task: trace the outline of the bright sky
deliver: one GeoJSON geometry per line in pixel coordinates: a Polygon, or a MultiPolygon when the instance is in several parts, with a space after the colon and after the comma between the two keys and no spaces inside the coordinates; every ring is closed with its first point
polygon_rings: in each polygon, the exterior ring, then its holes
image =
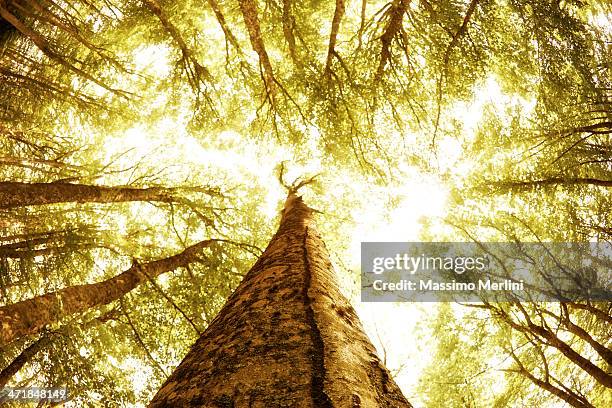
{"type": "MultiPolygon", "coordinates": [[[[432,354],[430,348],[418,346],[422,343],[419,338],[428,322],[428,318],[435,314],[437,304],[399,303],[374,303],[360,302],[358,296],[352,301],[369,337],[377,349],[381,358],[386,359],[386,365],[395,376],[395,380],[413,405],[419,403],[415,390],[421,371],[430,361],[432,354]]],[[[413,178],[407,179],[402,189],[405,193],[405,197],[387,219],[382,209],[374,206],[367,206],[357,218],[358,222],[351,237],[352,266],[359,271],[361,241],[419,241],[421,229],[420,220],[424,217],[442,217],[447,197],[444,186],[432,177],[416,173],[413,178]]]]}

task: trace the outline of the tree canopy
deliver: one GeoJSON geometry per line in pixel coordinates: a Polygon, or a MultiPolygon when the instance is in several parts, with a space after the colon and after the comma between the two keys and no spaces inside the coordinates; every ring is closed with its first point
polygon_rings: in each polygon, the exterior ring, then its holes
{"type": "MultiPolygon", "coordinates": [[[[72,406],[145,406],[215,316],[272,236],[283,193],[276,175],[286,168],[292,177],[319,174],[316,183],[307,187],[308,202],[321,216],[320,226],[346,293],[356,295],[357,266],[353,260],[352,240],[372,213],[390,229],[439,199],[413,187],[424,180],[442,192],[442,212],[408,224],[409,230],[385,240],[468,241],[612,242],[612,7],[607,0],[399,0],[381,1],[205,0],[76,0],[0,0],[0,318],[20,316],[27,329],[14,329],[0,320],[0,385],[69,386],[72,406]],[[117,293],[91,305],[54,309],[58,294],[77,286],[105,283],[117,293]],[[131,271],[146,271],[122,290],[113,283],[131,271]]],[[[430,361],[403,390],[416,407],[549,406],[603,407],[612,405],[610,306],[606,301],[551,304],[430,305],[418,330],[431,340],[430,361]]],[[[392,339],[380,339],[379,348],[392,339]]]]}

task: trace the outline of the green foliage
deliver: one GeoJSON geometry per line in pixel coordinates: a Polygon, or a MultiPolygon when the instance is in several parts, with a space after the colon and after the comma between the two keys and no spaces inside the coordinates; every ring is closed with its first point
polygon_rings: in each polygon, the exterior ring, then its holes
{"type": "Polygon", "coordinates": [[[465,407],[494,406],[494,399],[496,392],[491,385],[501,388],[500,375],[496,372],[493,361],[497,351],[492,336],[500,336],[490,325],[486,314],[470,312],[459,316],[454,308],[449,303],[441,303],[436,316],[432,317],[430,323],[431,335],[435,342],[434,352],[432,363],[426,367],[419,380],[419,386],[417,390],[426,407],[465,407]]]}

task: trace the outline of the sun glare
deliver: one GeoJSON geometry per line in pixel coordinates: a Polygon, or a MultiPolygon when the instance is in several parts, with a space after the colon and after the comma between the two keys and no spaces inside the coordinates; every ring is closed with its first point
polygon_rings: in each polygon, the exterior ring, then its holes
{"type": "Polygon", "coordinates": [[[389,214],[385,208],[385,203],[378,200],[370,200],[367,205],[354,214],[356,224],[351,242],[351,260],[354,265],[358,266],[360,262],[360,248],[361,242],[377,242],[416,241],[420,240],[421,226],[421,220],[425,217],[438,217],[443,215],[448,193],[445,186],[435,177],[416,172],[412,173],[401,187],[392,188],[393,192],[386,192],[400,196],[401,201],[389,214]]]}
{"type": "Polygon", "coordinates": [[[137,48],[133,53],[134,68],[141,72],[143,71],[148,73],[157,77],[166,77],[170,72],[171,68],[169,60],[170,48],[164,45],[158,44],[157,45],[143,46],[137,48]]]}

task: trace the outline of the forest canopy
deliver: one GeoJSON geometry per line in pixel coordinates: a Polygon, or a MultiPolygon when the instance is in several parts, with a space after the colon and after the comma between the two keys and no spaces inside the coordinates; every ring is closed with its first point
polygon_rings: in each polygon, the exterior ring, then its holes
{"type": "Polygon", "coordinates": [[[0,0],[0,389],[5,386],[69,387],[69,406],[146,406],[212,321],[272,238],[286,191],[279,180],[315,179],[300,191],[315,212],[343,293],[350,298],[379,354],[409,401],[416,407],[612,407],[612,310],[609,302],[510,303],[373,305],[359,302],[359,245],[360,241],[573,242],[612,242],[612,7],[607,0],[393,0],[389,1],[193,0],[0,0]],[[61,294],[61,308],[53,305],[54,293],[61,294]],[[96,293],[85,301],[82,292],[96,293]]]}

